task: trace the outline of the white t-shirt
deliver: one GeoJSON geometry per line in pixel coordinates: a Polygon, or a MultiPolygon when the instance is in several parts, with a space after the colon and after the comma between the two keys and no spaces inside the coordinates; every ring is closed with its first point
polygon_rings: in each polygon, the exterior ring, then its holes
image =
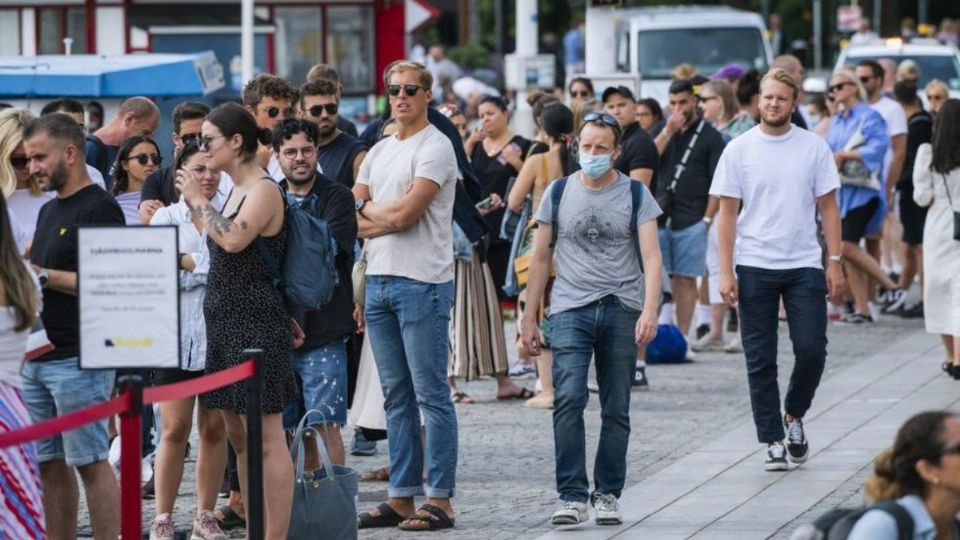
{"type": "MultiPolygon", "coordinates": [[[[889,97],[884,96],[878,101],[869,106],[880,114],[886,123],[888,136],[892,139],[895,136],[907,134],[907,119],[904,111],[901,105],[897,102],[889,97]]],[[[889,169],[893,159],[893,149],[891,143],[886,152],[884,158],[883,178],[888,179],[889,169]]]]}
{"type": "Polygon", "coordinates": [[[105,189],[105,182],[102,174],[99,170],[92,166],[86,163],[86,168],[89,175],[93,183],[105,189]]]}
{"type": "Polygon", "coordinates": [[[414,225],[404,230],[371,239],[367,243],[367,275],[399,276],[427,283],[444,283],[452,280],[454,276],[453,265],[452,216],[457,174],[457,163],[451,141],[433,125],[429,125],[419,132],[403,140],[393,136],[379,142],[368,153],[361,166],[356,183],[368,185],[372,201],[381,203],[401,199],[415,178],[425,178],[438,184],[440,188],[424,214],[414,225]]]}
{"type": "Polygon", "coordinates": [[[822,268],[821,249],[817,239],[816,199],[839,188],[840,183],[832,153],[824,140],[815,133],[793,126],[787,134],[777,137],[767,135],[757,126],[728,143],[718,162],[710,191],[712,196],[737,198],[743,201],[743,209],[738,218],[736,230],[736,264],[767,269],[822,268]]]}
{"type": "Polygon", "coordinates": [[[17,247],[18,252],[21,254],[25,253],[27,243],[28,243],[31,238],[24,230],[19,222],[18,218],[14,215],[12,210],[8,206],[7,210],[8,218],[13,238],[17,247]]]}
{"type": "Polygon", "coordinates": [[[16,219],[21,229],[26,236],[32,240],[36,227],[38,215],[41,207],[56,196],[56,192],[42,192],[38,195],[32,195],[29,189],[16,189],[7,201],[8,207],[16,219]]]}

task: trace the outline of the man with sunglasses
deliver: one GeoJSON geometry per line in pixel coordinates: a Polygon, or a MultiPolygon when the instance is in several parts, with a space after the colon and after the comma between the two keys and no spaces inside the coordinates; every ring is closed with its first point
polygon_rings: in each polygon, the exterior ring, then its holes
{"type": "Polygon", "coordinates": [[[339,115],[339,100],[337,86],[331,81],[320,79],[303,84],[300,93],[300,111],[301,117],[316,124],[319,130],[317,165],[330,177],[349,188],[352,188],[361,164],[367,153],[366,144],[358,138],[344,132],[338,127],[339,115]]]}
{"type": "MultiPolygon", "coordinates": [[[[145,225],[149,224],[155,212],[160,208],[176,203],[180,197],[174,186],[175,176],[175,166],[171,164],[152,173],[145,179],[141,192],[141,199],[138,209],[138,216],[141,223],[145,225]]],[[[192,101],[187,101],[176,106],[172,114],[174,155],[178,154],[186,144],[199,144],[202,124],[206,115],[210,112],[210,107],[204,103],[192,101]]]]}
{"type": "MultiPolygon", "coordinates": [[[[328,80],[336,86],[337,90],[336,96],[338,104],[342,98],[343,86],[338,72],[331,66],[327,64],[321,63],[313,66],[307,74],[306,79],[307,83],[317,80],[328,80]]],[[[349,134],[354,137],[359,137],[359,133],[355,124],[345,117],[338,115],[337,122],[337,126],[341,131],[349,134]]]]}
{"type": "MultiPolygon", "coordinates": [[[[244,106],[254,117],[259,128],[273,130],[282,120],[296,116],[294,106],[298,98],[298,90],[288,81],[273,74],[263,73],[251,80],[244,88],[242,94],[242,101],[244,106]]],[[[269,176],[279,183],[284,177],[275,153],[270,145],[259,145],[257,156],[259,165],[266,170],[269,176]]]]}
{"type": "MultiPolygon", "coordinates": [[[[63,98],[52,101],[45,105],[41,111],[41,116],[45,116],[49,114],[58,113],[66,114],[75,120],[81,128],[86,136],[87,131],[85,123],[85,117],[83,105],[79,101],[67,98],[63,98]]],[[[91,178],[93,183],[105,189],[105,184],[103,176],[99,170],[91,165],[87,164],[87,171],[91,178]]]]}
{"type": "Polygon", "coordinates": [[[152,137],[160,122],[160,113],[158,108],[150,99],[140,96],[129,98],[122,103],[117,116],[110,122],[102,127],[93,134],[87,136],[85,149],[86,163],[100,171],[105,182],[105,187],[108,191],[113,185],[113,169],[119,149],[123,142],[133,136],[147,136],[152,137]]]}

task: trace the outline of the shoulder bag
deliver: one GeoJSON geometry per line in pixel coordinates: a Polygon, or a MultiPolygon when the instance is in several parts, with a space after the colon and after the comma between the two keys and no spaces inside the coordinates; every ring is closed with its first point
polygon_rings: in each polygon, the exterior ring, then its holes
{"type": "Polygon", "coordinates": [[[953,240],[960,241],[960,213],[954,210],[949,185],[946,179],[946,175],[941,173],[947,197],[953,217],[953,240]]]}

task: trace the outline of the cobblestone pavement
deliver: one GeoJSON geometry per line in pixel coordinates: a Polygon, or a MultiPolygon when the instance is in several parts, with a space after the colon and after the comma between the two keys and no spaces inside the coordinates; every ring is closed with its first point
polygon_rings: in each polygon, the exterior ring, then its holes
{"type": "MultiPolygon", "coordinates": [[[[401,533],[396,530],[361,531],[360,537],[369,539],[450,537],[491,540],[521,538],[533,538],[551,530],[548,519],[556,505],[551,412],[524,408],[520,402],[499,402],[494,399],[495,383],[490,379],[460,385],[479,402],[471,405],[457,404],[460,426],[460,450],[455,505],[457,528],[452,531],[425,534],[401,533]]],[[[750,418],[750,409],[743,355],[701,354],[695,364],[648,367],[651,389],[633,393],[631,442],[628,457],[627,488],[670,465],[674,461],[710,443],[711,438],[750,418]]],[[[908,335],[922,331],[922,322],[885,317],[875,325],[857,326],[830,325],[828,363],[825,377],[881,350],[908,335]]],[[[188,529],[196,499],[193,475],[195,449],[189,459],[174,517],[180,531],[188,529]]],[[[796,521],[805,520],[838,503],[859,501],[858,490],[867,471],[863,471],[836,490],[830,497],[796,521]]],[[[598,401],[593,393],[586,411],[588,463],[592,463],[600,424],[598,401]]],[[[371,508],[386,497],[386,483],[361,483],[360,510],[371,508]]],[[[381,441],[377,456],[364,458],[348,456],[348,465],[363,471],[387,464],[386,443],[381,441]]],[[[792,366],[792,355],[785,324],[781,324],[781,384],[784,388],[792,366]]],[[[81,509],[80,537],[91,535],[84,505],[81,509]]],[[[153,501],[144,501],[144,531],[153,517],[153,501]]],[[[792,527],[786,526],[776,538],[786,538],[792,527]]],[[[931,370],[940,362],[940,358],[930,358],[931,370]]],[[[519,381],[532,388],[533,379],[519,381]]],[[[242,531],[234,531],[234,537],[242,537],[242,531]]],[[[344,431],[344,439],[349,441],[350,434],[344,431]]]]}

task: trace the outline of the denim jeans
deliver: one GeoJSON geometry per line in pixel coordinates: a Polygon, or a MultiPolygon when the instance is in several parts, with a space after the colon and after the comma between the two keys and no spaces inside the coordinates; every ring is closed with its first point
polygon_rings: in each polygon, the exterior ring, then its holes
{"type": "Polygon", "coordinates": [[[390,477],[388,493],[390,497],[409,497],[420,495],[437,498],[450,498],[454,493],[458,446],[457,417],[446,381],[448,357],[448,328],[454,293],[453,282],[433,284],[396,276],[367,276],[366,285],[365,319],[370,342],[380,378],[384,396],[390,459],[390,477]],[[420,430],[421,410],[426,430],[426,452],[424,452],[420,430]],[[427,487],[423,486],[424,459],[426,459],[427,487]]]}
{"type": "Polygon", "coordinates": [[[784,439],[784,429],[777,376],[778,313],[781,296],[786,310],[790,338],[792,342],[795,362],[783,408],[791,417],[802,418],[809,408],[825,367],[827,342],[826,285],[824,270],[816,268],[805,268],[774,270],[738,265],[736,269],[739,286],[739,310],[741,337],[746,359],[753,415],[759,441],[766,444],[784,439]]]}
{"type": "Polygon", "coordinates": [[[611,295],[582,307],[550,315],[555,394],[553,415],[557,489],[561,500],[583,502],[588,501],[589,487],[586,470],[585,437],[583,414],[589,396],[587,386],[589,364],[593,355],[595,359],[602,421],[599,443],[594,468],[595,493],[611,494],[619,497],[624,486],[626,471],[626,455],[630,430],[629,407],[631,388],[636,366],[637,348],[635,341],[635,326],[640,314],[611,295]]]}

